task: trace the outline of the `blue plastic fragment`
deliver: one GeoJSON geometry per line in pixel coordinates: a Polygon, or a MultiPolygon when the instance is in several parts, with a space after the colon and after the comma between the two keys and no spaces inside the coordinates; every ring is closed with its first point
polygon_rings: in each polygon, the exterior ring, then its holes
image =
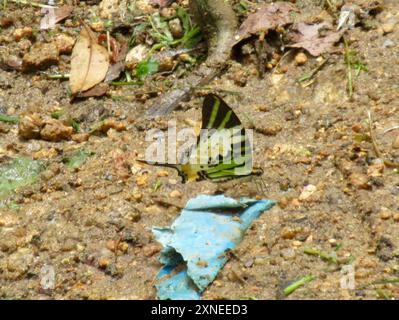
{"type": "Polygon", "coordinates": [[[269,200],[256,200],[245,198],[237,200],[220,195],[215,196],[201,195],[189,201],[180,215],[169,228],[153,228],[153,232],[158,242],[162,244],[164,248],[159,258],[164,267],[158,274],[159,282],[156,286],[159,299],[181,300],[186,299],[200,299],[202,293],[215,278],[228,259],[226,252],[234,248],[240,243],[245,232],[254,219],[258,218],[263,212],[271,208],[276,202],[269,200]]]}

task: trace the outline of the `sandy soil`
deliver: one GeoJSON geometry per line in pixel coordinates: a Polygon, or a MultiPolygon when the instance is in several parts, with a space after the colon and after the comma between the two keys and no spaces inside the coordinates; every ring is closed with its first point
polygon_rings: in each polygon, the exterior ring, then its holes
{"type": "MultiPolygon", "coordinates": [[[[232,197],[247,196],[274,199],[280,203],[255,222],[230,260],[204,295],[204,299],[362,299],[399,298],[399,290],[396,283],[372,284],[376,280],[399,279],[399,176],[397,170],[384,165],[376,155],[368,137],[368,112],[372,111],[377,142],[386,160],[399,161],[398,142],[398,131],[382,132],[399,124],[399,2],[385,0],[383,11],[374,17],[370,28],[357,27],[346,34],[351,46],[369,69],[355,78],[353,99],[348,99],[344,44],[340,43],[310,86],[302,87],[296,80],[317,66],[317,60],[309,55],[306,64],[296,65],[294,52],[284,59],[285,73],[268,71],[262,79],[256,76],[256,64],[233,62],[225,74],[205,89],[222,95],[246,125],[254,128],[255,162],[263,168],[264,191],[260,193],[257,179],[247,181],[235,180],[220,184],[207,181],[182,185],[176,171],[138,164],[135,159],[143,155],[148,144],[145,140],[146,131],[152,128],[166,129],[167,121],[175,118],[181,127],[200,121],[201,94],[196,95],[168,117],[154,121],[142,117],[151,102],[151,94],[141,94],[148,89],[137,87],[115,87],[112,94],[119,97],[88,98],[71,103],[67,93],[68,81],[48,79],[37,71],[26,73],[0,70],[0,112],[10,115],[49,114],[61,108],[80,123],[83,133],[101,120],[110,119],[125,126],[122,131],[111,129],[106,133],[90,135],[88,141],[47,142],[41,139],[22,139],[18,134],[18,125],[0,123],[0,157],[28,156],[46,161],[47,167],[35,184],[18,189],[12,200],[17,206],[0,208],[0,299],[155,299],[154,278],[160,267],[157,257],[160,248],[151,235],[151,226],[169,226],[189,199],[200,193],[224,193],[232,197]],[[93,153],[81,167],[74,169],[63,164],[62,158],[82,149],[93,153]],[[285,298],[282,291],[288,284],[307,275],[314,275],[315,279],[285,298]],[[341,288],[342,272],[348,264],[354,269],[355,289],[341,288]],[[49,270],[55,270],[55,288],[45,289],[42,282],[49,270]],[[318,249],[337,259],[326,259],[304,253],[305,248],[318,249]],[[237,85],[236,77],[244,75],[247,80],[244,86],[237,85]],[[393,30],[384,30],[390,22],[393,30]],[[162,185],[156,190],[157,180],[162,185]]],[[[10,37],[17,27],[39,25],[39,9],[10,3],[5,13],[18,17],[14,24],[1,30],[0,37],[10,37]]],[[[321,2],[300,0],[295,5],[309,16],[323,16],[321,2]]],[[[70,56],[65,54],[57,67],[51,67],[51,71],[68,72],[70,56]]],[[[0,45],[16,52],[26,50],[24,42],[4,43],[0,45]]],[[[40,34],[37,41],[49,35],[40,34]]]]}

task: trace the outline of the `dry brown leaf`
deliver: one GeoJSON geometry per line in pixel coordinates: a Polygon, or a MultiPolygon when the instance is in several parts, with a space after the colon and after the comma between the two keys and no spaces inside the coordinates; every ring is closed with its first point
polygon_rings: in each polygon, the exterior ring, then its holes
{"type": "Polygon", "coordinates": [[[291,12],[297,11],[296,7],[290,3],[284,2],[275,2],[277,3],[263,5],[256,13],[250,14],[240,27],[235,36],[235,44],[236,44],[249,37],[258,33],[262,32],[266,32],[271,29],[275,29],[277,28],[293,22],[291,12]]]}
{"type": "Polygon", "coordinates": [[[105,83],[101,83],[84,92],[78,94],[77,97],[79,98],[98,97],[104,96],[108,91],[109,90],[109,86],[105,83]]]}
{"type": "Polygon", "coordinates": [[[153,4],[160,6],[161,8],[164,7],[165,7],[171,4],[174,0],[150,0],[150,3],[153,4]]]}
{"type": "Polygon", "coordinates": [[[87,90],[93,87],[103,81],[107,73],[109,66],[109,56],[107,50],[102,46],[97,43],[94,33],[90,29],[85,24],[75,45],[72,53],[70,78],[69,82],[72,95],[74,96],[79,93],[87,90]]]}
{"type": "Polygon", "coordinates": [[[57,8],[48,8],[42,9],[42,13],[44,13],[44,15],[40,23],[40,29],[43,30],[50,29],[54,28],[57,23],[67,18],[73,11],[74,7],[69,5],[65,5],[57,8]]]}
{"type": "Polygon", "coordinates": [[[331,24],[327,22],[320,22],[322,23],[314,24],[298,23],[293,30],[294,32],[293,38],[294,44],[290,45],[290,47],[297,48],[302,48],[308,51],[311,55],[315,56],[319,56],[324,53],[331,51],[335,43],[339,41],[342,36],[344,31],[332,31],[333,28],[331,24]]]}
{"type": "Polygon", "coordinates": [[[114,59],[115,63],[110,66],[106,75],[104,82],[108,83],[116,79],[120,76],[121,72],[123,72],[125,68],[125,61],[127,53],[129,48],[127,44],[128,43],[123,43],[116,54],[114,54],[114,59]]]}

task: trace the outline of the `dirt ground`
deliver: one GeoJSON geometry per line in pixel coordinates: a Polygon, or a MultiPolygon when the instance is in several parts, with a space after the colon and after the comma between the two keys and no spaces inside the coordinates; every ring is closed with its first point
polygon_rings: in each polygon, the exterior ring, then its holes
{"type": "MultiPolygon", "coordinates": [[[[0,113],[20,117],[36,113],[45,116],[62,109],[79,122],[81,132],[87,132],[101,120],[112,119],[114,125],[104,133],[91,134],[86,142],[74,139],[52,142],[41,139],[25,139],[20,136],[18,124],[0,122],[0,156],[3,160],[23,156],[42,160],[47,164],[37,182],[18,189],[0,210],[0,299],[156,299],[155,277],[161,266],[157,259],[160,248],[151,233],[152,226],[169,226],[189,199],[199,194],[223,193],[233,197],[249,196],[277,200],[278,204],[259,218],[248,231],[229,261],[202,296],[206,299],[399,299],[399,176],[396,168],[382,163],[399,161],[399,130],[383,131],[399,125],[399,2],[394,0],[383,1],[383,10],[371,18],[371,28],[357,27],[347,32],[345,37],[368,69],[354,78],[354,93],[352,99],[348,98],[347,69],[344,58],[344,42],[340,42],[333,52],[323,55],[329,58],[308,86],[299,85],[297,79],[315,69],[321,60],[308,55],[305,63],[297,64],[294,58],[299,51],[293,50],[281,63],[286,72],[267,71],[263,78],[257,77],[257,67],[254,63],[233,61],[227,71],[201,92],[216,92],[226,100],[247,127],[254,128],[254,162],[263,168],[263,192],[259,191],[257,179],[243,180],[237,179],[222,184],[206,181],[183,184],[175,171],[137,163],[135,159],[142,157],[148,144],[145,140],[146,132],[152,128],[166,129],[168,120],[175,119],[181,128],[200,121],[202,98],[200,92],[167,117],[149,121],[142,116],[154,99],[148,88],[137,86],[114,87],[111,96],[81,99],[71,102],[68,93],[68,81],[48,78],[37,70],[26,72],[0,69],[0,113]],[[78,168],[69,167],[61,161],[78,150],[92,152],[86,162],[78,168]],[[282,292],[289,284],[307,275],[313,275],[315,279],[286,297],[282,292]],[[369,138],[368,111],[373,115],[376,141],[384,159],[377,157],[369,138]],[[354,287],[343,287],[344,270],[354,270],[354,287]],[[43,284],[49,269],[55,276],[55,286],[48,288],[43,284]],[[320,250],[322,254],[309,254],[309,249],[320,250]],[[245,78],[245,84],[235,80],[245,78]]],[[[7,48],[17,54],[28,51],[33,40],[7,41],[17,28],[40,25],[40,8],[9,3],[3,13],[15,17],[15,21],[0,31],[0,48],[7,48]]],[[[295,4],[306,16],[321,17],[328,13],[322,6],[323,1],[297,0],[295,4]]],[[[58,65],[46,70],[68,73],[71,55],[63,55],[58,65]]],[[[81,16],[89,6],[95,13],[99,4],[80,2],[81,16]]],[[[39,31],[38,41],[51,36],[39,31]]]]}

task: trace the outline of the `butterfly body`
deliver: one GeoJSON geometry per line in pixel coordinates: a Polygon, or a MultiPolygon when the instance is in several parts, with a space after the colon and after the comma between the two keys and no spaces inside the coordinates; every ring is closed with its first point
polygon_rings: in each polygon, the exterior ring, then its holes
{"type": "Polygon", "coordinates": [[[197,144],[188,155],[187,159],[181,164],[176,164],[152,163],[150,164],[161,166],[172,167],[178,171],[184,182],[191,182],[205,180],[206,179],[219,182],[252,175],[261,175],[264,171],[260,168],[253,168],[252,163],[252,148],[248,133],[242,125],[241,122],[231,108],[219,97],[213,94],[208,94],[205,98],[202,110],[202,126],[201,133],[197,140],[197,144]]]}

